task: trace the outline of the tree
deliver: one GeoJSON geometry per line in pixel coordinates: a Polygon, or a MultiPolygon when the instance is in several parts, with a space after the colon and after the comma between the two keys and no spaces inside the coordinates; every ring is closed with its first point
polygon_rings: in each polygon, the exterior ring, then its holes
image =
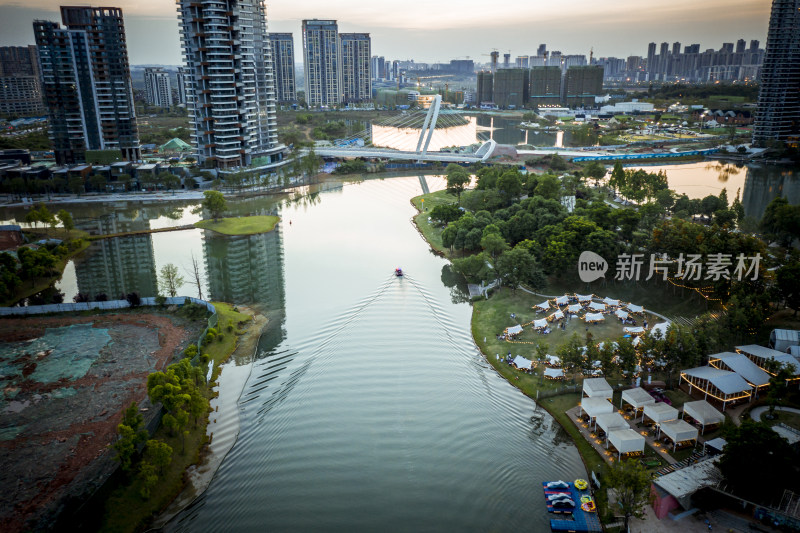
{"type": "Polygon", "coordinates": [[[123,417],[121,422],[118,426],[118,439],[112,446],[116,453],[116,458],[120,463],[123,471],[129,472],[131,467],[133,457],[136,451],[137,446],[147,439],[147,432],[144,428],[143,418],[138,409],[136,402],[134,402],[123,411],[123,417]]]}
{"type": "Polygon", "coordinates": [[[151,464],[157,469],[159,474],[163,475],[165,468],[171,463],[173,454],[173,449],[167,444],[158,440],[151,439],[146,442],[144,453],[144,460],[151,464]]]}
{"type": "Polygon", "coordinates": [[[160,289],[169,294],[169,296],[173,297],[177,296],[177,292],[184,282],[184,278],[179,274],[178,269],[174,264],[169,263],[164,265],[160,271],[159,281],[160,289]]]}
{"type": "Polygon", "coordinates": [[[620,162],[616,162],[611,173],[608,183],[615,195],[617,190],[622,190],[626,185],[626,174],[624,168],[620,162]]]}
{"type": "Polygon", "coordinates": [[[595,180],[595,184],[596,186],[601,178],[605,177],[607,172],[605,166],[598,162],[592,162],[583,169],[583,174],[587,177],[595,180]]]}
{"type": "Polygon", "coordinates": [[[202,277],[199,262],[192,252],[190,257],[191,263],[191,268],[188,272],[190,279],[188,282],[190,285],[194,285],[198,291],[198,299],[203,299],[202,290],[202,277]]]}
{"type": "Polygon", "coordinates": [[[75,177],[69,178],[68,185],[71,192],[79,196],[84,190],[84,182],[82,178],[78,176],[73,176],[75,177]]]}
{"type": "Polygon", "coordinates": [[[441,204],[434,207],[430,212],[430,216],[432,220],[435,220],[445,224],[459,219],[463,215],[463,211],[459,208],[457,204],[451,203],[441,204]]]}
{"type": "Polygon", "coordinates": [[[171,172],[161,173],[164,174],[161,182],[163,186],[174,193],[174,189],[180,186],[181,181],[179,177],[171,173],[171,172]]]}
{"type": "Polygon", "coordinates": [[[561,185],[557,177],[549,174],[546,174],[539,177],[538,183],[535,190],[535,194],[543,197],[547,199],[559,199],[561,189],[561,185]]]}
{"type": "Polygon", "coordinates": [[[616,500],[624,517],[623,531],[627,531],[630,518],[634,517],[644,519],[644,508],[650,501],[650,490],[651,478],[645,467],[638,461],[626,461],[613,464],[606,474],[606,480],[607,486],[615,491],[617,496],[616,500]]]}
{"type": "Polygon", "coordinates": [[[544,274],[538,265],[535,259],[526,248],[516,247],[501,254],[496,262],[496,267],[497,273],[503,284],[509,287],[513,290],[523,283],[535,290],[539,289],[544,286],[545,280],[544,274]]]}
{"type": "Polygon", "coordinates": [[[453,270],[466,278],[468,282],[476,283],[490,278],[491,275],[486,263],[486,256],[482,253],[460,258],[453,259],[453,270]]]}
{"type": "Polygon", "coordinates": [[[131,190],[132,177],[128,173],[123,173],[118,176],[117,180],[123,187],[127,191],[131,190]]]}
{"type": "Polygon", "coordinates": [[[101,174],[94,174],[89,178],[89,182],[93,190],[100,192],[104,192],[107,184],[107,180],[105,176],[101,174]]]}
{"type": "Polygon", "coordinates": [[[784,438],[780,436],[766,424],[745,418],[740,426],[728,427],[725,433],[726,445],[718,465],[725,479],[735,494],[757,502],[768,501],[782,493],[784,489],[795,489],[797,485],[799,463],[796,453],[784,438]]]}
{"type": "Polygon", "coordinates": [[[63,209],[58,211],[56,216],[61,222],[64,228],[67,233],[75,228],[74,222],[70,213],[63,209]]]}
{"type": "Polygon", "coordinates": [[[141,482],[140,495],[145,499],[149,499],[152,488],[158,483],[158,476],[156,472],[156,467],[147,461],[143,461],[140,463],[139,474],[139,478],[141,482]]]}
{"type": "Polygon", "coordinates": [[[494,259],[500,254],[508,249],[508,245],[501,235],[494,233],[487,233],[481,239],[480,244],[483,249],[494,259]]]}
{"type": "Polygon", "coordinates": [[[213,220],[218,220],[227,209],[227,203],[223,194],[218,191],[210,190],[204,192],[204,199],[199,207],[192,211],[195,213],[202,212],[203,209],[207,210],[211,215],[213,220]]]}
{"type": "Polygon", "coordinates": [[[497,189],[504,197],[509,204],[522,193],[522,184],[518,172],[515,170],[504,172],[497,180],[497,189]]]}
{"type": "Polygon", "coordinates": [[[452,163],[446,167],[445,173],[447,178],[447,191],[452,194],[456,194],[458,202],[460,203],[460,197],[467,184],[471,181],[468,171],[459,165],[452,163]]]}
{"type": "Polygon", "coordinates": [[[788,385],[787,381],[795,376],[795,369],[793,364],[780,364],[773,359],[767,361],[766,369],[773,374],[769,381],[769,388],[767,398],[769,405],[769,415],[774,416],[775,408],[781,399],[785,398],[788,390],[788,385]]]}

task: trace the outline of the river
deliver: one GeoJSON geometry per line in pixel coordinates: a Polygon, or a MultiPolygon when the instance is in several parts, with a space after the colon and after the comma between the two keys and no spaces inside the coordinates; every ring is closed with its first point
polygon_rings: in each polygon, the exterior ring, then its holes
{"type": "MultiPolygon", "coordinates": [[[[565,433],[549,416],[536,413],[535,404],[494,372],[473,343],[470,333],[471,308],[462,289],[452,284],[445,260],[433,254],[410,221],[415,211],[408,200],[422,191],[418,176],[333,185],[300,199],[252,199],[235,205],[234,212],[278,212],[283,221],[275,232],[254,237],[221,237],[197,230],[112,239],[93,244],[84,257],[74,262],[75,284],[81,292],[137,290],[154,291],[156,270],[169,261],[184,266],[192,252],[203,263],[205,296],[258,306],[272,319],[252,361],[236,361],[241,366],[253,365],[232,386],[241,387],[239,437],[204,493],[192,507],[177,516],[166,528],[171,531],[328,531],[422,530],[483,531],[546,530],[549,526],[540,481],[587,476],[581,460],[565,433]],[[407,272],[406,278],[392,275],[398,265],[407,272]]],[[[158,207],[115,208],[98,206],[85,209],[95,216],[78,220],[80,227],[98,224],[123,230],[166,217],[158,207]]],[[[193,218],[188,205],[172,208],[167,219],[180,224],[193,218]]],[[[442,178],[427,178],[432,191],[444,187],[442,178]]],[[[192,294],[195,289],[184,285],[183,293],[192,294]]]]}

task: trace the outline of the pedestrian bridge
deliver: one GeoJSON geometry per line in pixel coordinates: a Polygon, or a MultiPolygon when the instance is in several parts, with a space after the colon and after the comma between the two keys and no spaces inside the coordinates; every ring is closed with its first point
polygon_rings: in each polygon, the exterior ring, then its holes
{"type": "Polygon", "coordinates": [[[372,145],[371,128],[337,141],[335,146],[320,146],[313,149],[317,155],[326,157],[349,158],[375,158],[416,161],[420,163],[427,162],[463,163],[484,162],[491,157],[497,144],[494,140],[486,141],[473,152],[434,151],[429,149],[437,124],[444,122],[444,128],[448,127],[447,118],[455,116],[440,112],[441,104],[441,96],[437,94],[428,111],[394,117],[387,125],[398,130],[397,137],[406,137],[410,128],[418,128],[420,120],[424,119],[414,150],[402,150],[372,145]],[[444,116],[445,120],[441,121],[439,116],[444,116]]]}

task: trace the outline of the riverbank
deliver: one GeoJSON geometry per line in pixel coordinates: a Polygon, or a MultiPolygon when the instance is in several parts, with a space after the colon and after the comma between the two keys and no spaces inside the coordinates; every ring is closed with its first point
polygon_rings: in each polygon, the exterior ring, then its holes
{"type": "MultiPolygon", "coordinates": [[[[184,436],[172,436],[163,425],[158,428],[152,437],[168,444],[174,451],[171,463],[165,469],[158,482],[147,499],[141,496],[142,483],[138,477],[116,487],[106,500],[102,527],[102,531],[123,532],[139,531],[153,523],[154,519],[187,487],[189,468],[201,463],[206,455],[209,438],[207,432],[211,412],[211,408],[184,436]]],[[[220,365],[229,359],[236,349],[240,337],[247,333],[243,326],[248,325],[248,330],[254,324],[253,315],[242,312],[230,304],[214,302],[218,317],[217,339],[203,345],[201,352],[208,354],[212,370],[210,381],[201,385],[201,393],[210,401],[219,394],[214,389],[220,365]]]]}

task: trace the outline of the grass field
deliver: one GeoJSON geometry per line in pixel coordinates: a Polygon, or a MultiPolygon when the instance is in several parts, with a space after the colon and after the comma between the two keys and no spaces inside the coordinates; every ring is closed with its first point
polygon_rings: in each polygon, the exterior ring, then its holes
{"type": "Polygon", "coordinates": [[[429,212],[438,205],[453,203],[457,202],[457,197],[444,190],[412,198],[412,203],[420,212],[414,218],[417,226],[430,246],[446,256],[450,256],[450,250],[445,249],[442,244],[441,234],[444,228],[428,221],[429,212]]]}
{"type": "Polygon", "coordinates": [[[216,220],[203,220],[193,224],[198,228],[211,230],[226,235],[249,235],[269,232],[273,230],[280,219],[276,216],[251,216],[245,217],[224,218],[216,220]]]}

